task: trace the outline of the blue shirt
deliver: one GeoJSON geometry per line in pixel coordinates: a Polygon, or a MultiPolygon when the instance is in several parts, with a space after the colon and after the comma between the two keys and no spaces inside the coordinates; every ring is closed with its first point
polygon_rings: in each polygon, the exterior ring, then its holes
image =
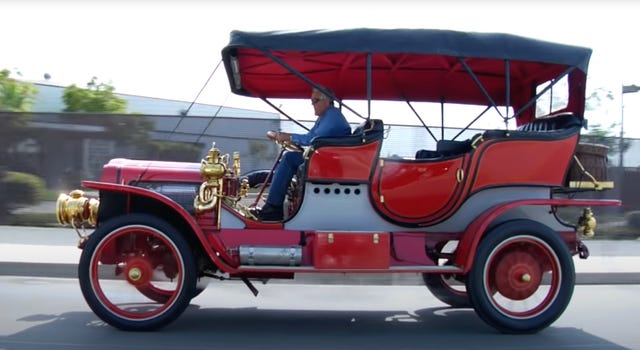
{"type": "Polygon", "coordinates": [[[333,106],[329,106],[318,118],[313,126],[307,134],[291,134],[291,140],[298,145],[309,146],[313,138],[318,137],[333,137],[346,136],[351,134],[351,128],[346,119],[339,109],[333,106]]]}

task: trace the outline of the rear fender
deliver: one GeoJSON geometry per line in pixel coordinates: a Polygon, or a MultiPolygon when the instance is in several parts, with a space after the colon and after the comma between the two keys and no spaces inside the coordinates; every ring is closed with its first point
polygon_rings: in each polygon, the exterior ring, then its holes
{"type": "MultiPolygon", "coordinates": [[[[101,182],[83,181],[83,186],[91,189],[101,191],[101,198],[104,193],[109,194],[115,194],[128,196],[125,204],[126,208],[120,208],[125,212],[137,212],[136,208],[130,207],[132,197],[136,196],[142,198],[158,203],[174,212],[189,230],[202,248],[218,268],[225,272],[234,273],[235,269],[227,264],[222,258],[226,251],[220,242],[216,240],[208,241],[205,237],[204,233],[193,216],[177,203],[163,195],[153,191],[144,188],[133,186],[101,182]]],[[[167,213],[157,213],[163,217],[168,217],[167,213]]],[[[99,214],[99,219],[103,219],[102,215],[99,214]]]]}
{"type": "Polygon", "coordinates": [[[486,233],[493,222],[503,214],[509,210],[522,206],[554,206],[558,207],[571,206],[581,207],[604,206],[620,206],[621,202],[617,200],[585,200],[563,199],[528,199],[498,204],[490,208],[484,212],[468,225],[459,243],[454,260],[454,264],[462,268],[464,274],[468,273],[471,268],[479,242],[486,233]]]}

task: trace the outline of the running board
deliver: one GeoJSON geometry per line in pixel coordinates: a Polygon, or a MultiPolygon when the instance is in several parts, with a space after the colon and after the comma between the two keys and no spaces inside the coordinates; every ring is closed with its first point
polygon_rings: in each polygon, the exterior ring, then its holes
{"type": "Polygon", "coordinates": [[[322,269],[311,266],[272,266],[262,265],[258,266],[254,265],[240,265],[238,268],[239,272],[264,271],[280,272],[317,273],[442,273],[461,274],[463,270],[459,267],[453,266],[427,266],[423,265],[413,266],[393,266],[386,269],[322,269]]]}

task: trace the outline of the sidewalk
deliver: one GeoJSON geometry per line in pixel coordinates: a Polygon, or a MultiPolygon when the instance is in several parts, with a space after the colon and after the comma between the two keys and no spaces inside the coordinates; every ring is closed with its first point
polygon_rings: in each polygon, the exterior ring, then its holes
{"type": "MultiPolygon", "coordinates": [[[[0,226],[0,275],[24,275],[48,277],[64,277],[75,278],[81,250],[77,248],[78,237],[72,228],[56,228],[0,226]]],[[[612,284],[627,283],[640,284],[640,241],[620,241],[590,240],[585,242],[591,254],[587,260],[574,257],[574,261],[578,283],[597,284],[612,284]]],[[[363,274],[340,275],[310,274],[299,274],[294,281],[303,283],[386,284],[422,284],[421,278],[416,274],[396,274],[392,276],[378,276],[363,274]]]]}

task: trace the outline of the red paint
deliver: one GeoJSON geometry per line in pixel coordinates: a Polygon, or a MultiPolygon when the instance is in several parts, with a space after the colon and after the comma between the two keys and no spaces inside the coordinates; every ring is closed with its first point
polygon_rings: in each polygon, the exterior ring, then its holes
{"type": "Polygon", "coordinates": [[[390,261],[390,237],[388,233],[348,233],[344,232],[330,233],[316,233],[313,248],[314,264],[315,268],[322,269],[385,269],[389,267],[390,261]],[[373,236],[377,235],[377,242],[373,236]]]}
{"type": "Polygon", "coordinates": [[[383,166],[378,168],[372,184],[372,193],[378,207],[383,213],[395,221],[406,222],[424,222],[444,207],[453,199],[460,184],[456,178],[456,172],[462,168],[463,157],[436,162],[404,162],[399,160],[385,159],[383,166]],[[378,201],[382,196],[384,201],[378,201]]]}
{"type": "Polygon", "coordinates": [[[162,195],[155,192],[138,187],[108,183],[88,181],[84,181],[82,186],[100,191],[125,193],[131,195],[138,195],[148,197],[154,200],[161,202],[179,214],[185,221],[199,241],[206,252],[215,264],[222,270],[226,272],[232,272],[234,269],[229,266],[226,261],[232,260],[226,254],[226,250],[224,246],[220,244],[216,239],[209,243],[204,233],[194,217],[193,217],[183,208],[175,202],[162,195]],[[219,251],[220,257],[215,253],[219,251]],[[225,256],[227,257],[227,260],[223,260],[225,256]]]}
{"type": "MultiPolygon", "coordinates": [[[[182,264],[178,263],[177,258],[179,254],[172,243],[168,241],[164,235],[151,230],[146,231],[139,227],[133,228],[124,227],[115,231],[100,243],[91,259],[90,274],[91,284],[99,301],[114,314],[124,318],[140,320],[159,315],[165,312],[174,303],[181,288],[183,281],[184,272],[182,264]],[[107,296],[102,287],[102,280],[99,272],[109,271],[107,274],[113,273],[105,265],[101,264],[101,258],[105,248],[116,244],[115,242],[121,239],[127,240],[130,234],[140,236],[143,232],[147,238],[149,236],[161,242],[175,262],[176,274],[176,287],[174,291],[169,291],[165,302],[159,308],[147,310],[134,308],[132,309],[126,308],[127,304],[124,304],[125,308],[122,308],[107,296]]],[[[149,262],[142,263],[143,257],[130,259],[129,262],[139,267],[143,267],[143,273],[147,275],[138,287],[145,283],[149,284],[150,267],[148,266],[149,262]]],[[[105,277],[106,283],[112,283],[112,275],[105,277]]],[[[115,265],[110,267],[115,269],[115,265]]],[[[123,277],[128,280],[128,276],[123,277]]]]}
{"type": "Polygon", "coordinates": [[[135,160],[117,158],[119,159],[113,159],[103,167],[103,172],[100,178],[100,182],[108,182],[122,184],[128,184],[133,181],[156,181],[179,182],[202,182],[200,174],[200,163],[135,160]]]}
{"type": "Polygon", "coordinates": [[[347,181],[367,181],[370,176],[372,168],[376,160],[381,141],[377,141],[369,144],[345,147],[329,146],[324,146],[313,150],[309,157],[307,176],[309,180],[336,179],[347,181]]]}
{"type": "Polygon", "coordinates": [[[578,136],[577,134],[569,138],[558,140],[528,140],[508,139],[491,142],[481,146],[476,152],[478,159],[474,164],[477,169],[475,172],[471,191],[475,192],[486,187],[524,184],[531,185],[553,185],[558,186],[562,185],[569,163],[573,155],[578,136]]]}
{"type": "Polygon", "coordinates": [[[458,249],[454,260],[454,264],[462,268],[464,273],[468,273],[475,257],[476,249],[480,240],[485,233],[490,223],[503,213],[510,209],[521,206],[537,205],[562,207],[566,206],[579,207],[606,206],[620,206],[621,202],[617,200],[591,200],[569,199],[529,199],[527,200],[519,200],[496,205],[488,209],[476,218],[466,229],[458,245],[458,249]]]}

